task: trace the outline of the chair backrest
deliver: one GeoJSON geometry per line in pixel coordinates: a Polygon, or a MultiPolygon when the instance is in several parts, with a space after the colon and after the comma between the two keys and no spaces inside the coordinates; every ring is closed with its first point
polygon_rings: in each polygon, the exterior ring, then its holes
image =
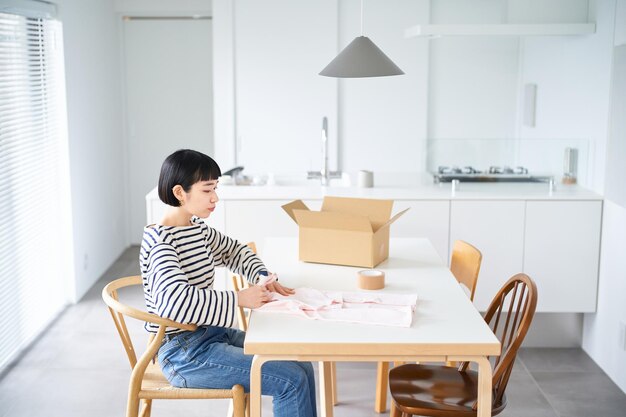
{"type": "Polygon", "coordinates": [[[134,369],[137,363],[137,357],[131,337],[126,324],[124,316],[128,316],[141,321],[153,323],[159,325],[159,329],[157,335],[152,338],[148,348],[142,357],[146,356],[150,358],[154,356],[165,334],[166,327],[173,327],[185,330],[193,330],[197,329],[197,325],[178,323],[132,307],[119,301],[118,293],[118,289],[134,286],[142,287],[142,276],[130,276],[116,279],[105,286],[102,292],[102,298],[108,307],[128,357],[130,363],[131,369],[134,369]]]}
{"type": "MultiPolygon", "coordinates": [[[[236,292],[249,287],[249,283],[242,276],[238,274],[231,274],[231,281],[236,292]]],[[[242,307],[238,307],[237,313],[240,330],[245,331],[247,330],[248,324],[246,315],[242,307]]],[[[248,242],[247,245],[256,255],[257,251],[255,242],[248,242]]]]}
{"type": "Polygon", "coordinates": [[[451,260],[450,269],[453,274],[459,283],[467,287],[470,293],[470,299],[473,300],[478,276],[480,270],[482,259],[482,254],[476,247],[462,240],[458,240],[454,242],[451,260]]]}
{"type": "Polygon", "coordinates": [[[492,384],[494,392],[493,398],[494,412],[498,406],[503,406],[502,401],[507,384],[515,361],[516,355],[528,331],[536,309],[538,294],[536,284],[526,274],[518,273],[508,280],[493,299],[485,315],[485,320],[501,343],[501,356],[490,358],[493,362],[493,379],[492,384]]]}

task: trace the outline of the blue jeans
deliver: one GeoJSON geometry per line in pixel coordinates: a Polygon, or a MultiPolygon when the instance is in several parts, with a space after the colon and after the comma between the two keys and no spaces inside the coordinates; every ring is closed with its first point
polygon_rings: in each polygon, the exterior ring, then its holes
{"type": "MultiPolygon", "coordinates": [[[[165,376],[172,385],[178,387],[228,389],[237,384],[242,385],[247,393],[250,389],[250,375],[252,356],[243,354],[244,332],[235,329],[209,326],[199,328],[194,332],[186,331],[167,338],[158,351],[158,359],[165,376]]],[[[261,390],[263,395],[269,395],[274,397],[273,405],[275,417],[316,417],[315,379],[312,366],[310,362],[273,361],[264,363],[262,370],[261,390]]]]}

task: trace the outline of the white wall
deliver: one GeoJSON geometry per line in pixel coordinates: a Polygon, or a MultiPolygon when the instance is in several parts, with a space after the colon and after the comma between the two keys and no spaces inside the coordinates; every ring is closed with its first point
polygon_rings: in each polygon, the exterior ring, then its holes
{"type": "MultiPolygon", "coordinates": [[[[337,81],[317,74],[336,52],[337,24],[337,0],[263,0],[236,0],[234,10],[234,36],[236,131],[239,163],[245,166],[248,173],[288,172],[296,174],[320,169],[322,164],[320,134],[323,116],[328,118],[329,148],[336,149],[337,115],[337,81]]],[[[331,161],[336,158],[336,152],[331,152],[331,161]]]]}
{"type": "MultiPolygon", "coordinates": [[[[343,171],[352,172],[363,170],[421,173],[425,168],[425,152],[428,106],[428,42],[420,39],[404,39],[404,29],[419,23],[427,23],[429,18],[429,0],[412,0],[374,1],[364,1],[364,35],[368,37],[404,71],[405,75],[389,77],[339,80],[339,110],[340,166],[343,171]]],[[[339,0],[339,51],[360,34],[360,2],[356,0],[339,0]]]]}
{"type": "Polygon", "coordinates": [[[521,84],[532,83],[537,84],[537,114],[535,127],[520,126],[520,137],[535,139],[546,139],[554,144],[548,152],[554,152],[558,162],[562,161],[563,149],[570,144],[556,139],[583,139],[582,145],[586,142],[586,149],[580,149],[580,174],[590,188],[601,191],[604,174],[601,170],[590,170],[604,165],[605,151],[604,146],[607,133],[607,118],[609,102],[609,91],[614,9],[611,5],[613,2],[599,1],[590,4],[590,12],[589,21],[597,23],[595,34],[588,36],[556,37],[536,37],[524,39],[522,47],[523,60],[521,84]]]}
{"type": "MultiPolygon", "coordinates": [[[[429,119],[428,134],[431,139],[459,138],[463,139],[484,138],[513,138],[515,125],[519,37],[485,36],[466,36],[464,37],[444,37],[430,40],[430,70],[429,119]]],[[[506,2],[497,2],[486,0],[466,1],[447,0],[431,2],[431,24],[461,23],[466,24],[493,23],[506,23],[502,8],[506,2]]]]}
{"type": "Polygon", "coordinates": [[[626,208],[616,204],[609,200],[604,200],[602,250],[600,262],[600,278],[598,292],[598,306],[596,314],[585,314],[582,347],[594,360],[616,383],[626,393],[626,342],[624,333],[626,328],[626,306],[624,302],[624,297],[626,293],[626,258],[623,253],[626,246],[626,208]]]}
{"type": "MultiPolygon", "coordinates": [[[[609,135],[604,139],[606,151],[610,154],[606,168],[603,164],[595,167],[601,176],[605,175],[606,193],[603,216],[602,254],[600,261],[600,278],[598,292],[598,306],[596,314],[585,314],[583,340],[583,348],[617,384],[626,393],[626,305],[623,298],[626,293],[626,258],[623,253],[626,246],[626,203],[622,200],[623,190],[615,190],[614,187],[623,187],[624,183],[622,170],[626,162],[626,97],[626,0],[617,0],[616,26],[614,42],[609,43],[614,47],[614,64],[612,72],[610,126],[609,135]]],[[[611,8],[615,1],[599,2],[604,7],[611,8]]]]}
{"type": "MultiPolygon", "coordinates": [[[[561,109],[575,107],[579,113],[585,106],[584,102],[563,98],[570,94],[572,82],[576,87],[575,98],[585,97],[594,84],[586,82],[591,69],[585,60],[591,49],[601,43],[602,36],[535,36],[527,37],[505,36],[482,36],[444,37],[430,40],[430,80],[428,136],[429,140],[429,170],[435,169],[439,165],[472,165],[483,170],[492,165],[522,165],[535,173],[558,174],[562,172],[563,151],[565,147],[578,147],[580,154],[581,181],[586,182],[589,154],[589,135],[602,133],[591,129],[581,130],[580,125],[585,119],[571,117],[561,109]],[[523,92],[526,83],[538,84],[537,123],[535,127],[522,127],[523,92]]],[[[587,0],[516,0],[502,1],[480,0],[436,0],[431,3],[431,24],[564,23],[586,22],[588,18],[587,0]]],[[[602,101],[592,120],[602,114],[602,101]]],[[[594,100],[604,97],[591,90],[594,100]]],[[[591,54],[601,53],[592,49],[591,54]]]]}
{"type": "Polygon", "coordinates": [[[404,28],[428,20],[428,1],[395,0],[391,1],[364,1],[364,32],[407,73],[403,76],[362,80],[337,80],[318,76],[318,72],[359,33],[359,1],[305,2],[315,17],[312,22],[293,27],[293,39],[276,38],[274,31],[258,32],[257,37],[264,40],[256,49],[256,55],[249,52],[256,41],[247,34],[248,28],[271,23],[273,18],[282,16],[281,8],[289,9],[279,26],[284,29],[301,18],[290,9],[304,6],[298,3],[273,0],[253,5],[260,11],[254,19],[247,11],[252,5],[243,1],[216,0],[213,5],[215,52],[215,93],[216,113],[215,124],[216,156],[221,165],[234,164],[236,138],[243,146],[236,162],[254,171],[277,172],[284,170],[302,172],[320,169],[322,156],[320,143],[321,115],[328,115],[331,142],[330,167],[335,170],[337,163],[343,171],[369,170],[421,172],[424,166],[424,141],[426,133],[427,57],[427,43],[405,40],[404,28]],[[284,82],[278,82],[274,73],[266,68],[269,53],[261,54],[273,41],[279,51],[297,39],[298,45],[291,47],[292,54],[286,53],[271,58],[275,65],[274,72],[285,72],[284,82]],[[313,115],[313,121],[295,131],[292,121],[304,116],[293,117],[294,110],[313,115]],[[275,99],[253,113],[246,97],[258,100],[255,96],[275,99]],[[290,63],[304,84],[296,88],[292,86],[294,74],[286,73],[290,63]],[[277,155],[285,164],[259,165],[258,161],[274,161],[277,155]],[[304,95],[312,88],[325,98],[304,95]],[[288,108],[281,104],[285,100],[292,103],[288,108]],[[313,77],[311,81],[303,77],[305,73],[313,77]],[[256,78],[256,88],[249,82],[256,78]],[[274,122],[282,116],[282,123],[274,122]],[[231,109],[238,109],[233,116],[231,109]],[[321,101],[323,112],[319,111],[321,101]],[[329,33],[331,44],[328,48],[329,33]]]}
{"type": "Polygon", "coordinates": [[[74,300],[78,300],[85,293],[126,247],[125,226],[126,213],[125,207],[121,95],[118,32],[112,1],[92,0],[58,0],[59,19],[63,22],[67,95],[70,168],[75,260],[75,271],[74,300]]]}
{"type": "Polygon", "coordinates": [[[235,137],[236,133],[235,126],[236,121],[235,106],[235,87],[234,15],[234,0],[213,0],[213,75],[214,111],[214,146],[215,158],[222,167],[231,167],[237,164],[235,148],[235,137]]]}

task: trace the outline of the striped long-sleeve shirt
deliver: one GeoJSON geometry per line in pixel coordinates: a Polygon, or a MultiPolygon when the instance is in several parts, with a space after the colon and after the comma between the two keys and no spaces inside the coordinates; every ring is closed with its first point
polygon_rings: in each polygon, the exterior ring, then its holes
{"type": "MultiPolygon", "coordinates": [[[[147,309],[150,313],[179,322],[189,324],[229,327],[233,325],[236,317],[237,297],[235,291],[218,291],[213,289],[216,266],[223,266],[246,277],[251,283],[257,283],[260,273],[267,273],[264,264],[248,247],[206,225],[203,221],[194,217],[190,226],[178,227],[154,225],[147,226],[144,231],[139,260],[147,309]]],[[[150,332],[156,333],[158,326],[147,322],[145,328],[150,332]]],[[[166,333],[170,334],[182,331],[174,328],[168,328],[166,333]]]]}

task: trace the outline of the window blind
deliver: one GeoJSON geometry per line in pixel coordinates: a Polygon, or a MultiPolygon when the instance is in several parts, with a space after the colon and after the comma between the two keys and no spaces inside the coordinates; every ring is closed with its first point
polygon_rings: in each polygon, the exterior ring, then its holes
{"type": "Polygon", "coordinates": [[[67,303],[72,270],[72,256],[69,189],[65,91],[61,23],[53,19],[25,16],[0,12],[0,330],[0,372],[45,328],[67,303]]]}

